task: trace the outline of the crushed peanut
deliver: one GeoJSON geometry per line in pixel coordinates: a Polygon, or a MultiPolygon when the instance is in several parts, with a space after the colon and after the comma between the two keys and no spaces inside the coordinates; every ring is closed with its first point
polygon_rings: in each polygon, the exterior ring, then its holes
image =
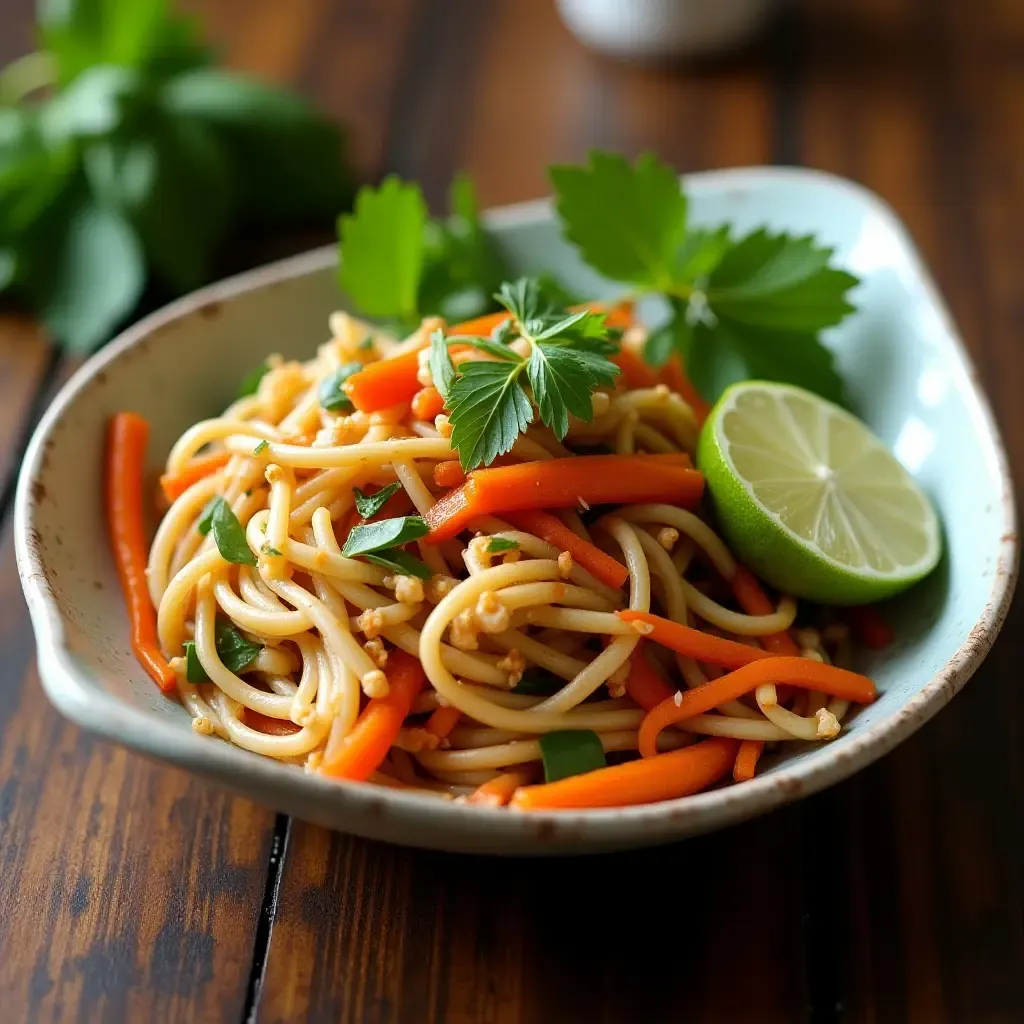
{"type": "Polygon", "coordinates": [[[453,429],[448,416],[442,413],[435,417],[434,424],[435,428],[440,436],[444,438],[450,438],[452,434],[453,429]]]}
{"type": "Polygon", "coordinates": [[[525,659],[516,648],[511,648],[502,659],[498,662],[496,667],[500,670],[509,674],[508,682],[510,687],[514,686],[520,682],[525,671],[526,665],[525,659]]]}
{"type": "Polygon", "coordinates": [[[481,629],[487,633],[499,633],[509,628],[510,613],[508,609],[500,600],[493,591],[485,591],[478,599],[475,610],[475,617],[481,629]]]}
{"type": "Polygon", "coordinates": [[[666,551],[671,552],[675,546],[679,538],[679,532],[676,528],[666,526],[660,529],[657,534],[657,542],[666,551]]]}
{"type": "Polygon", "coordinates": [[[452,577],[438,574],[432,577],[426,584],[424,589],[427,600],[434,604],[438,603],[453,590],[458,582],[452,577]]]}
{"type": "Polygon", "coordinates": [[[385,627],[385,619],[380,609],[367,609],[360,614],[356,620],[356,627],[358,631],[363,633],[368,639],[373,639],[379,636],[382,631],[385,627]]]}
{"type": "Polygon", "coordinates": [[[478,650],[479,644],[477,637],[478,628],[472,609],[466,609],[453,619],[450,626],[450,640],[453,646],[461,650],[468,651],[478,650]]]}
{"type": "Polygon", "coordinates": [[[365,674],[361,680],[361,685],[364,693],[370,698],[382,698],[387,696],[390,690],[389,684],[385,673],[379,669],[377,669],[365,674]]]}
{"type": "Polygon", "coordinates": [[[676,706],[679,707],[682,705],[682,692],[677,690],[673,696],[673,701],[676,706]]]}
{"type": "Polygon", "coordinates": [[[192,730],[198,734],[209,736],[215,733],[214,727],[210,719],[203,714],[192,719],[192,730]]]}
{"type": "Polygon", "coordinates": [[[378,668],[382,669],[387,665],[388,653],[382,640],[374,638],[369,640],[363,645],[363,649],[378,668]]]}
{"type": "Polygon", "coordinates": [[[821,708],[815,713],[815,717],[817,726],[816,731],[818,738],[823,739],[830,739],[835,737],[840,731],[840,724],[836,716],[825,708],[821,708]]]}
{"type": "Polygon", "coordinates": [[[560,575],[564,578],[569,578],[574,566],[572,554],[568,551],[562,551],[559,555],[557,561],[560,575]]]}
{"type": "Polygon", "coordinates": [[[425,598],[423,581],[415,577],[400,575],[397,579],[395,586],[395,599],[402,604],[413,605],[422,603],[425,598]]]}

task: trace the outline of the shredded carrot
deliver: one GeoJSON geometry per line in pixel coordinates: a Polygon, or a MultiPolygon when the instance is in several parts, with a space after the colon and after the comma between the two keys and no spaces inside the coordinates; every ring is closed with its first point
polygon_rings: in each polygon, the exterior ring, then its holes
{"type": "Polygon", "coordinates": [[[630,672],[625,684],[627,695],[643,709],[649,711],[660,703],[672,697],[673,691],[649,663],[643,652],[644,644],[642,640],[634,649],[630,659],[630,672]]]}
{"type": "Polygon", "coordinates": [[[459,709],[453,706],[443,706],[433,711],[425,725],[425,730],[440,739],[447,738],[458,722],[461,716],[459,709]]]}
{"type": "Polygon", "coordinates": [[[519,529],[538,537],[562,551],[569,551],[574,561],[603,583],[615,589],[622,587],[630,576],[627,567],[588,541],[578,536],[553,514],[537,510],[522,510],[505,514],[505,518],[519,529]]]}
{"type": "Polygon", "coordinates": [[[244,724],[257,731],[272,736],[288,736],[300,731],[300,727],[290,720],[278,719],[264,715],[245,707],[243,717],[244,724]]]}
{"type": "Polygon", "coordinates": [[[639,728],[639,750],[644,757],[653,757],[657,752],[657,737],[664,728],[738,698],[765,683],[783,683],[811,690],[818,690],[843,699],[864,703],[873,701],[876,694],[873,682],[863,675],[808,659],[773,656],[746,665],[694,689],[675,694],[648,712],[639,728]]]}
{"type": "Polygon", "coordinates": [[[472,471],[462,486],[446,495],[431,508],[425,517],[431,530],[428,540],[435,543],[454,537],[473,519],[481,515],[533,509],[570,508],[584,502],[588,505],[663,502],[689,507],[696,505],[703,493],[704,479],[701,473],[693,469],[688,456],[680,454],[619,456],[615,455],[578,456],[472,471]]]}
{"type": "Polygon", "coordinates": [[[513,795],[519,788],[527,785],[531,778],[526,772],[506,771],[479,786],[466,799],[468,803],[476,805],[499,808],[508,804],[513,795]]]}
{"type": "Polygon", "coordinates": [[[894,633],[892,629],[872,605],[847,608],[845,614],[858,642],[872,650],[880,650],[890,645],[894,639],[894,633]]]}
{"type": "Polygon", "coordinates": [[[698,425],[702,425],[711,407],[698,392],[685,372],[680,357],[674,354],[665,365],[659,373],[659,381],[666,384],[683,398],[692,408],[698,425]]]}
{"type": "Polygon", "coordinates": [[[754,777],[758,760],[763,752],[764,742],[757,740],[743,740],[740,745],[733,768],[733,777],[736,782],[748,781],[754,777]]]}
{"type": "Polygon", "coordinates": [[[387,668],[389,691],[387,696],[370,700],[359,716],[351,732],[342,742],[330,761],[325,758],[320,770],[323,774],[333,777],[364,781],[379,767],[386,757],[426,680],[424,672],[419,660],[400,650],[390,652],[387,668]]]}
{"type": "Polygon", "coordinates": [[[411,406],[414,416],[420,420],[433,421],[444,409],[444,400],[438,390],[434,386],[422,388],[413,396],[411,406]]]}
{"type": "Polygon", "coordinates": [[[231,452],[224,451],[194,458],[178,472],[173,474],[165,473],[160,477],[160,485],[167,500],[172,503],[191,486],[200,480],[215,472],[227,464],[231,457],[231,452]]]}
{"type": "Polygon", "coordinates": [[[433,478],[436,485],[440,487],[451,488],[457,487],[464,483],[466,478],[459,461],[452,460],[435,464],[433,471],[433,478]]]}
{"type": "Polygon", "coordinates": [[[618,353],[610,357],[611,361],[619,368],[630,389],[648,388],[656,386],[659,382],[656,371],[636,352],[623,346],[618,353]]]}
{"type": "Polygon", "coordinates": [[[176,690],[176,676],[159,649],[156,627],[156,615],[149,594],[146,581],[147,547],[144,530],[143,487],[145,452],[149,434],[148,421],[134,413],[122,412],[112,416],[108,430],[105,473],[106,512],[111,541],[124,597],[128,608],[132,630],[131,643],[136,657],[163,692],[170,693],[176,690]]]}
{"type": "Polygon", "coordinates": [[[516,791],[511,801],[511,808],[526,811],[627,806],[662,801],[695,793],[719,780],[727,774],[734,761],[739,741],[723,738],[711,738],[676,751],[600,769],[547,784],[522,787],[516,791]]]}
{"type": "Polygon", "coordinates": [[[510,318],[509,312],[505,308],[501,310],[465,321],[447,328],[446,333],[452,336],[487,336],[502,323],[510,318]]]}
{"type": "Polygon", "coordinates": [[[679,653],[705,663],[717,665],[727,668],[737,668],[755,661],[771,658],[772,654],[761,649],[700,631],[651,613],[632,610],[624,610],[616,612],[620,619],[628,623],[639,622],[651,630],[641,634],[679,653]]]}
{"type": "MultiPolygon", "coordinates": [[[[769,599],[764,593],[756,577],[742,565],[738,565],[731,583],[734,596],[745,614],[756,616],[773,614],[776,610],[769,599]]],[[[787,631],[763,636],[758,638],[766,650],[778,655],[787,656],[798,656],[799,648],[787,631]]]]}

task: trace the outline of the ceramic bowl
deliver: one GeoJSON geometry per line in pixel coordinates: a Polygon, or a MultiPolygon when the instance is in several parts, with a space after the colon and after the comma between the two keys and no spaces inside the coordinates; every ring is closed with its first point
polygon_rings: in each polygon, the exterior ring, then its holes
{"type": "MultiPolygon", "coordinates": [[[[887,753],[947,703],[985,657],[1006,614],[1016,573],[1017,545],[1011,483],[996,426],[951,319],[910,239],[889,207],[856,185],[816,172],[778,169],[737,169],[686,178],[694,221],[709,225],[730,221],[743,231],[761,224],[815,234],[836,247],[839,260],[863,279],[854,297],[860,311],[829,337],[858,413],[886,441],[935,501],[945,526],[945,557],[936,573],[885,610],[899,639],[883,653],[862,652],[858,667],[876,679],[881,697],[852,718],[834,742],[805,746],[791,743],[755,780],[668,802],[626,809],[534,815],[473,808],[366,785],[331,782],[193,732],[184,709],[161,696],[132,656],[124,607],[110,553],[102,515],[100,454],[107,415],[124,407],[141,411],[151,421],[150,469],[156,472],[173,441],[189,424],[226,406],[242,376],[272,350],[304,359],[327,337],[327,315],[341,305],[332,248],[312,252],[207,288],[136,324],[83,367],[63,389],[39,425],[22,468],[16,506],[17,556],[37,640],[42,683],[55,706],[78,725],[157,760],[164,760],[276,809],[338,830],[408,845],[493,854],[562,854],[653,845],[735,823],[831,785],[887,753]]],[[[608,294],[609,285],[585,269],[560,234],[546,201],[492,211],[490,222],[515,270],[553,269],[584,294],[608,294]]]]}

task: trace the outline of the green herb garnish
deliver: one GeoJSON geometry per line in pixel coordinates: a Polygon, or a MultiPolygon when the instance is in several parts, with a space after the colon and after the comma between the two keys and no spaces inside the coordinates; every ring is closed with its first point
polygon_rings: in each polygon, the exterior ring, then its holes
{"type": "Polygon", "coordinates": [[[511,692],[519,694],[545,697],[553,695],[566,685],[566,681],[547,670],[535,667],[525,670],[522,676],[511,692]]]}
{"type": "Polygon", "coordinates": [[[358,525],[351,530],[343,548],[343,553],[347,558],[397,547],[428,535],[429,529],[424,519],[419,516],[407,516],[358,525]]]}
{"type": "MultiPolygon", "coordinates": [[[[263,649],[262,645],[251,642],[232,624],[224,620],[218,619],[215,625],[215,646],[220,660],[228,670],[236,674],[241,674],[258,656],[263,649]]],[[[210,681],[199,659],[194,642],[187,642],[185,646],[186,652],[186,677],[189,682],[194,684],[210,681]]]]}
{"type": "Polygon", "coordinates": [[[210,527],[220,554],[230,563],[257,566],[257,561],[247,542],[244,530],[225,498],[219,497],[214,501],[210,517],[210,527]]]}
{"type": "Polygon", "coordinates": [[[568,777],[583,774],[606,766],[605,754],[599,737],[595,732],[588,730],[564,730],[543,734],[539,739],[546,783],[552,782],[568,777]]]}
{"type": "Polygon", "coordinates": [[[372,495],[367,495],[358,488],[352,489],[356,508],[362,520],[369,519],[378,514],[389,499],[401,489],[401,483],[396,481],[382,488],[372,495]]]}
{"type": "Polygon", "coordinates": [[[610,341],[603,314],[586,311],[570,313],[552,308],[543,301],[535,280],[525,278],[503,285],[496,298],[510,313],[516,329],[502,332],[504,337],[526,339],[530,350],[526,358],[493,339],[460,338],[459,343],[468,344],[499,357],[501,361],[473,361],[461,363],[447,397],[452,432],[451,444],[458,451],[463,469],[470,470],[490,462],[509,451],[534,418],[534,407],[524,387],[524,377],[528,382],[541,419],[560,441],[566,436],[570,415],[589,423],[593,418],[591,396],[596,387],[612,387],[620,370],[606,358],[618,348],[610,341]]]}
{"type": "Polygon", "coordinates": [[[487,549],[488,553],[495,554],[517,549],[520,547],[518,542],[511,539],[500,537],[491,537],[488,542],[487,549]]]}
{"type": "Polygon", "coordinates": [[[398,548],[392,548],[362,555],[367,561],[390,570],[396,574],[416,577],[427,581],[435,574],[424,562],[398,548]]]}
{"type": "Polygon", "coordinates": [[[253,451],[253,456],[258,456],[269,447],[269,442],[265,439],[260,441],[253,451]]]}
{"type": "Polygon", "coordinates": [[[323,409],[336,412],[352,412],[354,407],[342,387],[344,383],[349,377],[363,369],[363,364],[356,362],[352,362],[343,365],[327,376],[321,383],[318,390],[318,401],[323,409]]]}
{"type": "Polygon", "coordinates": [[[301,221],[336,213],[351,195],[338,129],[295,94],[211,67],[213,55],[201,42],[192,20],[173,13],[167,0],[63,0],[38,4],[39,36],[45,52],[27,55],[0,72],[0,287],[42,319],[58,342],[85,351],[108,337],[136,306],[151,276],[166,292],[181,293],[210,280],[223,245],[241,224],[301,221]]]}
{"type": "Polygon", "coordinates": [[[213,515],[218,501],[224,500],[215,496],[208,502],[200,516],[197,524],[197,528],[200,534],[204,536],[208,535],[211,528],[213,515]]]}
{"type": "Polygon", "coordinates": [[[831,265],[833,250],[805,237],[760,229],[736,238],[728,226],[713,230],[689,230],[687,199],[674,172],[649,154],[631,164],[622,156],[593,151],[586,166],[557,166],[549,169],[566,238],[577,245],[583,258],[602,275],[633,285],[636,295],[659,294],[668,300],[671,317],[648,340],[644,357],[657,366],[678,352],[696,388],[712,401],[732,382],[752,377],[794,383],[841,402],[842,384],[830,353],[817,338],[820,331],[838,324],[854,309],[846,295],[859,281],[854,276],[831,265]]]}
{"type": "Polygon", "coordinates": [[[243,379],[239,386],[237,397],[240,398],[248,397],[257,393],[262,378],[270,371],[270,367],[265,361],[248,373],[243,379]]]}

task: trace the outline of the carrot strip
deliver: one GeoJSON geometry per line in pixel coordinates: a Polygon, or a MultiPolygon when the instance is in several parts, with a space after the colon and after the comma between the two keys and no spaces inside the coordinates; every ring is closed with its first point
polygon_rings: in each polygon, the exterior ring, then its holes
{"type": "Polygon", "coordinates": [[[420,420],[433,421],[444,409],[444,400],[438,390],[433,386],[422,388],[413,396],[411,405],[413,414],[420,420]]]}
{"type": "Polygon", "coordinates": [[[673,691],[649,663],[643,652],[644,643],[642,640],[634,650],[630,658],[630,672],[625,684],[627,695],[644,710],[649,711],[659,704],[672,697],[673,691]]]}
{"type": "Polygon", "coordinates": [[[628,348],[622,347],[619,352],[610,357],[611,361],[619,368],[629,388],[633,389],[655,387],[659,382],[658,377],[653,368],[646,363],[640,355],[628,348]]]}
{"type": "Polygon", "coordinates": [[[894,632],[873,606],[866,606],[850,607],[845,610],[845,614],[858,642],[872,650],[880,650],[890,645],[894,640],[894,632]]]}
{"type": "Polygon", "coordinates": [[[783,683],[811,690],[818,690],[840,698],[861,703],[869,703],[874,700],[876,693],[873,682],[865,676],[809,659],[773,656],[746,665],[694,689],[675,694],[648,712],[639,728],[639,750],[644,757],[653,757],[657,752],[657,737],[664,728],[739,698],[764,683],[783,683]]]}
{"type": "Polygon", "coordinates": [[[592,771],[547,784],[522,787],[515,792],[511,802],[511,808],[526,811],[625,806],[650,803],[686,796],[705,788],[724,777],[734,761],[739,742],[732,739],[712,738],[673,752],[592,771]]]}
{"type": "Polygon", "coordinates": [[[763,751],[764,742],[756,740],[743,740],[740,745],[733,768],[733,777],[736,782],[748,781],[754,777],[757,763],[763,751]]]}
{"type": "Polygon", "coordinates": [[[688,456],[681,454],[619,456],[613,455],[578,456],[472,471],[461,487],[442,498],[425,516],[431,531],[427,539],[433,543],[449,539],[463,530],[470,520],[482,515],[526,510],[576,507],[582,501],[588,505],[660,502],[692,507],[701,499],[704,486],[703,474],[691,468],[688,456]]]}
{"type": "Polygon", "coordinates": [[[420,661],[400,650],[390,652],[387,673],[390,690],[386,697],[371,699],[358,718],[351,732],[339,746],[338,751],[329,762],[325,759],[320,769],[323,774],[337,778],[364,781],[379,767],[386,757],[426,680],[420,661]]]}
{"type": "Polygon", "coordinates": [[[176,474],[165,473],[160,478],[160,485],[167,500],[172,503],[192,485],[226,465],[232,456],[231,452],[224,451],[194,458],[176,474]]]}
{"type": "Polygon", "coordinates": [[[669,388],[679,394],[692,408],[698,425],[702,425],[711,407],[702,397],[696,389],[686,374],[678,355],[673,355],[661,370],[658,377],[659,381],[666,384],[669,388]]]}
{"type": "Polygon", "coordinates": [[[105,473],[106,512],[111,543],[131,623],[131,644],[137,659],[163,692],[170,693],[176,690],[176,676],[159,649],[156,627],[156,615],[146,585],[147,546],[144,533],[143,484],[145,452],[149,434],[148,421],[133,413],[121,412],[113,416],[108,428],[105,473]]]}
{"type": "Polygon", "coordinates": [[[447,738],[458,722],[461,716],[459,709],[453,706],[444,706],[436,709],[430,716],[425,725],[425,730],[440,739],[447,738]]]}
{"type": "Polygon", "coordinates": [[[524,772],[506,771],[479,786],[466,799],[468,803],[479,806],[502,807],[508,804],[514,793],[530,781],[530,776],[524,772]]]}
{"type": "Polygon", "coordinates": [[[436,486],[450,488],[461,486],[465,481],[466,477],[461,465],[457,460],[436,463],[433,469],[433,478],[436,486]]]}
{"type": "Polygon", "coordinates": [[[679,653],[699,661],[732,669],[773,657],[769,652],[737,642],[715,636],[650,613],[632,610],[616,611],[619,618],[628,623],[638,622],[651,629],[641,634],[679,653]]]}
{"type": "Polygon", "coordinates": [[[487,336],[504,321],[510,319],[511,314],[505,308],[501,310],[465,321],[454,325],[446,329],[446,334],[454,336],[487,336]]]}
{"type": "Polygon", "coordinates": [[[517,512],[506,514],[506,518],[517,528],[534,535],[563,551],[569,551],[574,561],[587,570],[596,578],[608,586],[616,589],[622,587],[630,576],[627,567],[591,543],[578,536],[553,514],[536,510],[521,510],[517,512]]]}
{"type": "MultiPolygon", "coordinates": [[[[776,609],[761,588],[757,578],[744,566],[738,565],[731,583],[734,596],[745,614],[757,616],[773,614],[776,609]]],[[[758,638],[766,650],[781,656],[798,656],[799,648],[787,631],[777,633],[763,636],[758,638]]]]}
{"type": "Polygon", "coordinates": [[[300,727],[289,720],[278,719],[264,715],[249,708],[244,708],[243,723],[256,731],[273,736],[288,736],[300,731],[300,727]]]}

